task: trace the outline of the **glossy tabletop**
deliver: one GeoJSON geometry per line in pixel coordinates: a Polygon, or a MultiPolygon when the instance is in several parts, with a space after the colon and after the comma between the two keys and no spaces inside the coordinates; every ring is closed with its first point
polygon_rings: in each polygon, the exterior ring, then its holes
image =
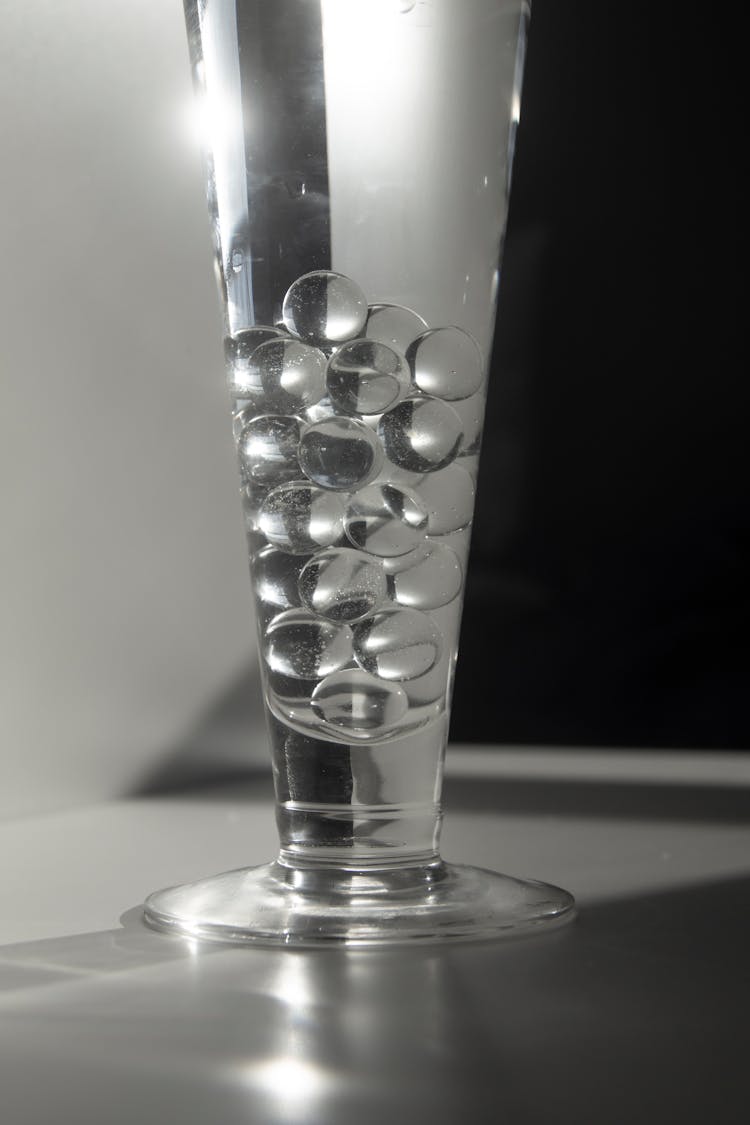
{"type": "Polygon", "coordinates": [[[0,824],[0,1116],[6,1125],[152,1123],[342,1123],[474,1121],[563,1125],[746,1121],[741,1095],[748,1044],[750,917],[750,773],[741,756],[452,751],[443,849],[445,857],[555,882],[576,894],[580,915],[570,926],[547,935],[498,943],[371,952],[318,951],[202,946],[145,929],[138,903],[158,887],[272,857],[275,835],[268,786],[263,780],[85,808],[0,824]]]}

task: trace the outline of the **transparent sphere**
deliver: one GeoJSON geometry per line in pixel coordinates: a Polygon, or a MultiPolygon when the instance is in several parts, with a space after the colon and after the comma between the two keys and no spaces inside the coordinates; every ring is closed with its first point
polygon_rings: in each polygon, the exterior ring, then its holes
{"type": "Polygon", "coordinates": [[[459,558],[453,550],[445,545],[433,543],[429,545],[424,555],[411,566],[400,570],[390,578],[395,599],[400,605],[420,610],[435,609],[449,604],[461,593],[463,579],[463,571],[459,558]]]}
{"type": "Polygon", "coordinates": [[[404,690],[397,684],[385,682],[366,672],[356,669],[348,669],[328,675],[315,689],[311,698],[312,709],[319,718],[332,725],[345,730],[363,730],[375,733],[379,730],[389,728],[400,721],[408,710],[408,699],[404,690]]]}
{"type": "Polygon", "coordinates": [[[402,555],[382,559],[382,564],[387,576],[392,576],[415,565],[426,557],[430,550],[431,544],[427,538],[421,540],[417,546],[412,550],[402,555]]]}
{"type": "Polygon", "coordinates": [[[421,500],[428,513],[428,535],[434,536],[447,534],[463,529],[471,522],[473,515],[475,490],[471,474],[461,465],[454,463],[427,476],[420,483],[418,491],[421,500]]]}
{"type": "Polygon", "coordinates": [[[387,599],[387,581],[381,562],[361,552],[348,548],[331,548],[315,555],[304,567],[300,574],[298,587],[300,599],[314,613],[333,621],[354,621],[369,614],[387,599]]]}
{"type": "Polygon", "coordinates": [[[411,472],[393,465],[390,461],[386,460],[377,483],[388,483],[407,490],[417,491],[420,484],[425,478],[425,474],[421,473],[411,472]]]}
{"type": "Polygon", "coordinates": [[[352,634],[348,625],[323,621],[304,609],[290,609],[276,616],[266,628],[263,640],[265,661],[272,671],[294,679],[307,680],[319,680],[349,663],[352,657],[352,634]]]}
{"type": "Polygon", "coordinates": [[[462,430],[460,418],[450,406],[436,398],[425,397],[406,399],[383,415],[378,425],[378,431],[389,459],[398,466],[407,470],[420,473],[432,472],[442,468],[456,457],[462,438],[462,430]]]}
{"type": "Polygon", "coordinates": [[[282,610],[299,607],[300,603],[298,584],[301,569],[305,564],[305,557],[296,556],[267,545],[253,559],[253,585],[257,598],[265,605],[282,610]]]}
{"type": "Polygon", "coordinates": [[[258,382],[257,370],[251,363],[252,358],[259,345],[284,337],[287,334],[274,327],[258,325],[253,327],[241,330],[233,336],[225,338],[224,347],[230,391],[235,398],[251,398],[260,393],[261,388],[258,382]]]}
{"type": "Polygon", "coordinates": [[[324,488],[340,491],[351,491],[372,481],[379,473],[383,460],[382,447],[373,431],[361,423],[349,418],[333,416],[319,422],[308,425],[303,431],[299,445],[299,463],[306,476],[324,488]]]}
{"type": "Polygon", "coordinates": [[[252,528],[246,528],[246,538],[248,557],[252,559],[254,555],[267,545],[266,539],[262,536],[260,532],[252,528]]]}
{"type": "Polygon", "coordinates": [[[318,349],[298,341],[286,338],[273,340],[258,346],[249,362],[249,371],[256,388],[255,397],[266,412],[293,413],[320,400],[325,393],[325,372],[327,361],[326,356],[318,349]]]}
{"type": "Polygon", "coordinates": [[[319,422],[331,417],[335,412],[335,408],[333,403],[330,398],[326,395],[318,402],[300,411],[299,416],[303,419],[306,424],[319,422]]]}
{"type": "Polygon", "coordinates": [[[387,304],[375,304],[370,306],[368,317],[364,332],[366,338],[382,343],[404,354],[415,339],[423,334],[428,327],[427,323],[417,314],[411,310],[402,306],[387,304]]]}
{"type": "Polygon", "coordinates": [[[258,410],[256,406],[252,405],[243,405],[240,409],[236,403],[236,407],[232,415],[232,421],[233,435],[236,442],[237,442],[244,427],[254,420],[258,415],[258,410]]]}
{"type": "Polygon", "coordinates": [[[309,679],[291,677],[266,668],[265,682],[264,686],[269,704],[273,707],[274,703],[288,717],[304,723],[309,723],[311,717],[310,706],[310,697],[319,679],[315,678],[309,679]]]}
{"type": "Polygon", "coordinates": [[[266,483],[280,483],[286,480],[299,479],[300,475],[297,453],[301,427],[299,419],[288,415],[259,415],[245,425],[241,431],[238,441],[238,451],[241,470],[248,480],[266,483]]]}
{"type": "Polygon", "coordinates": [[[472,457],[478,455],[480,449],[485,407],[484,394],[480,393],[465,400],[453,403],[453,407],[461,420],[463,432],[463,436],[459,453],[459,457],[472,457]]]}
{"type": "Polygon", "coordinates": [[[315,271],[302,276],[291,285],[284,299],[282,313],[284,326],[295,336],[309,342],[323,344],[337,344],[359,336],[367,318],[367,302],[363,292],[355,282],[343,275],[328,271],[315,271]]]}
{"type": "Polygon", "coordinates": [[[424,675],[409,681],[404,681],[403,686],[411,707],[422,707],[439,703],[444,706],[446,699],[446,695],[448,683],[448,671],[445,659],[440,661],[431,671],[424,675]]]}
{"type": "Polygon", "coordinates": [[[257,523],[259,529],[273,545],[294,554],[311,554],[323,547],[331,546],[342,538],[343,532],[344,505],[342,499],[335,493],[321,489],[305,482],[293,482],[278,486],[269,492],[260,506],[257,523]]]}
{"type": "Polygon", "coordinates": [[[472,337],[457,327],[437,328],[425,333],[412,344],[407,353],[414,375],[414,382],[424,393],[448,400],[462,400],[471,396],[478,390],[482,382],[482,358],[478,346],[472,337]]]}
{"type": "Polygon", "coordinates": [[[403,555],[417,547],[424,540],[428,519],[427,514],[417,495],[411,490],[386,483],[369,485],[353,496],[347,506],[344,523],[346,535],[353,545],[374,555],[385,558],[403,555]]]}
{"type": "Polygon", "coordinates": [[[258,530],[258,523],[261,506],[269,491],[268,487],[257,483],[249,482],[241,487],[241,500],[246,532],[254,532],[258,530]]]}
{"type": "Polygon", "coordinates": [[[353,648],[356,661],[366,671],[388,681],[407,681],[423,676],[435,666],[442,652],[443,640],[440,631],[428,615],[417,610],[404,608],[386,608],[353,626],[353,648]]]}
{"type": "Polygon", "coordinates": [[[370,415],[382,413],[407,393],[411,385],[411,373],[405,357],[388,345],[373,340],[359,339],[342,345],[330,360],[327,375],[327,384],[330,397],[338,409],[346,413],[370,415]]]}

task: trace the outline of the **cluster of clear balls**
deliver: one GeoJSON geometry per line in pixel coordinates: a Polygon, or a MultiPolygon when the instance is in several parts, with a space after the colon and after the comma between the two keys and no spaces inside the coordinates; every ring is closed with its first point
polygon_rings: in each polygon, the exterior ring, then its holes
{"type": "Polygon", "coordinates": [[[445,694],[447,676],[435,679],[434,670],[447,656],[444,636],[430,612],[450,604],[460,593],[464,574],[457,554],[442,538],[467,527],[473,515],[474,483],[471,473],[457,461],[474,439],[454,405],[475,396],[482,383],[482,360],[474,339],[456,327],[430,329],[418,314],[399,305],[369,304],[358,284],[341,274],[318,270],[296,279],[285,296],[280,325],[247,328],[226,340],[228,375],[235,406],[234,420],[270,704],[292,722],[356,739],[378,738],[400,729],[414,707],[425,702],[424,684],[436,699],[445,694]]]}

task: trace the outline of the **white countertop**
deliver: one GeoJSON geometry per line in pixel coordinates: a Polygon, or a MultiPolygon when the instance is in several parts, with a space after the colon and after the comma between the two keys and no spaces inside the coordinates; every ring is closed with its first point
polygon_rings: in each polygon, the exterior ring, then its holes
{"type": "Polygon", "coordinates": [[[305,951],[199,946],[143,928],[138,905],[152,889],[273,857],[275,833],[267,782],[111,803],[0,824],[0,1098],[5,1125],[41,1125],[52,1120],[86,1125],[170,1120],[187,1123],[395,1121],[503,1121],[510,1125],[743,1120],[738,1103],[740,1060],[747,1050],[748,942],[750,935],[750,781],[743,756],[615,754],[604,771],[605,753],[535,752],[471,752],[452,755],[443,848],[446,858],[555,882],[576,894],[580,917],[558,933],[510,942],[386,952],[305,951]]]}

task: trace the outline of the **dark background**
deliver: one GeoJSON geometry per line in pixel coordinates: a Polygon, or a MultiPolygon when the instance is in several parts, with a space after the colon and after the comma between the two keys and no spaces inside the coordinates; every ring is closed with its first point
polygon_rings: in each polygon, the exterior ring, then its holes
{"type": "Polygon", "coordinates": [[[744,143],[739,29],[716,19],[719,9],[667,5],[535,0],[529,42],[467,597],[451,734],[456,740],[674,747],[747,748],[748,530],[744,335],[745,248],[738,155],[744,143]]]}

